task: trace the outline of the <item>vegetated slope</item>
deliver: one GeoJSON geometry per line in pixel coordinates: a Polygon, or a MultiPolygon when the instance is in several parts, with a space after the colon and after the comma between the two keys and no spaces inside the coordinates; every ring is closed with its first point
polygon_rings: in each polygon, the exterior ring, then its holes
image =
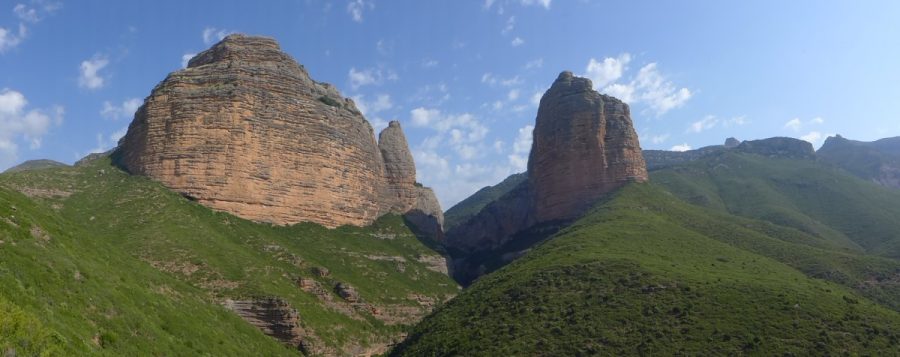
{"type": "Polygon", "coordinates": [[[501,182],[493,186],[488,186],[481,189],[462,201],[453,206],[444,213],[445,222],[444,229],[448,231],[457,225],[473,217],[487,205],[496,200],[508,192],[527,179],[527,173],[518,173],[509,176],[501,182]]]}
{"type": "Polygon", "coordinates": [[[828,138],[823,146],[817,151],[817,155],[825,161],[832,163],[861,178],[892,188],[900,188],[900,137],[882,139],[872,142],[864,142],[851,140],[838,136],[828,138]]]}
{"type": "Polygon", "coordinates": [[[117,246],[98,239],[45,205],[37,204],[23,195],[0,187],[0,288],[0,350],[9,355],[44,355],[53,356],[97,354],[120,355],[179,355],[209,353],[215,355],[236,355],[248,350],[274,355],[292,355],[289,350],[241,320],[238,316],[210,302],[203,291],[171,277],[132,257],[117,246]]]}
{"type": "Polygon", "coordinates": [[[882,258],[865,258],[789,242],[794,235],[775,236],[792,232],[810,238],[799,231],[716,212],[684,203],[653,184],[631,184],[613,195],[583,218],[507,266],[479,280],[416,327],[405,341],[391,353],[397,356],[446,355],[486,356],[505,355],[627,355],[636,354],[671,355],[679,354],[728,355],[751,353],[765,355],[817,355],[838,353],[888,355],[900,349],[900,313],[873,302],[842,285],[808,276],[785,262],[810,269],[835,264],[866,270],[870,259],[897,282],[898,262],[882,258]]]}
{"type": "Polygon", "coordinates": [[[420,242],[398,216],[385,216],[369,228],[343,227],[331,230],[312,224],[283,227],[254,223],[202,207],[145,178],[128,175],[114,167],[104,158],[78,167],[25,172],[0,176],[4,204],[0,205],[0,280],[0,298],[39,322],[62,341],[59,345],[65,353],[106,352],[116,355],[242,354],[277,355],[291,352],[277,341],[268,337],[221,305],[231,301],[253,300],[260,297],[277,297],[297,310],[307,351],[346,354],[382,350],[408,326],[430,310],[430,306],[455,295],[459,287],[441,271],[443,258],[420,242]],[[361,300],[347,302],[333,289],[338,282],[351,285],[361,300]],[[307,290],[298,287],[298,278],[305,278],[307,290]]]}
{"type": "Polygon", "coordinates": [[[791,159],[761,156],[736,152],[722,152],[691,163],[653,172],[652,180],[688,202],[747,217],[759,219],[794,228],[829,241],[850,251],[860,251],[900,259],[900,193],[857,178],[840,169],[813,160],[791,159]]]}
{"type": "Polygon", "coordinates": [[[36,170],[48,168],[64,167],[69,165],[52,160],[40,159],[38,160],[29,160],[8,169],[3,173],[9,173],[25,171],[32,170],[36,170]]]}

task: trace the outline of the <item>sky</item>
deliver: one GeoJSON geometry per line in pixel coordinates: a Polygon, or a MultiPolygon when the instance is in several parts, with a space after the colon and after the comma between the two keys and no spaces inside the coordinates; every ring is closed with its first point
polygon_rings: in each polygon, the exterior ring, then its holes
{"type": "Polygon", "coordinates": [[[418,181],[434,188],[445,209],[485,186],[525,170],[539,98],[563,69],[591,78],[596,89],[628,102],[643,149],[684,150],[723,143],[728,136],[743,140],[782,136],[799,138],[820,146],[826,137],[837,133],[851,139],[871,140],[900,134],[900,1],[743,1],[423,0],[193,1],[0,0],[0,171],[28,159],[45,158],[70,163],[90,153],[114,148],[142,101],[167,74],[181,69],[189,58],[233,32],[272,37],[317,80],[335,84],[345,96],[353,98],[377,132],[391,120],[401,121],[416,161],[418,181]]]}

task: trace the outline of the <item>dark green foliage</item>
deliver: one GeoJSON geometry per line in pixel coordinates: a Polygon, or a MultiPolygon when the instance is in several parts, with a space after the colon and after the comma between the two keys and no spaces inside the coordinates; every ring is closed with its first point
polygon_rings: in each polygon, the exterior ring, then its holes
{"type": "Polygon", "coordinates": [[[322,96],[318,98],[319,101],[327,105],[340,108],[343,107],[342,104],[335,99],[328,96],[322,96]]]}
{"type": "Polygon", "coordinates": [[[897,273],[898,262],[880,258],[864,258],[804,244],[813,237],[796,230],[716,212],[686,204],[654,185],[634,184],[624,188],[579,221],[538,246],[522,258],[481,279],[420,324],[392,354],[400,356],[462,355],[469,356],[528,355],[548,356],[577,355],[805,355],[852,354],[890,355],[898,350],[900,315],[837,283],[812,278],[800,270],[812,270],[821,265],[850,276],[867,274],[870,262],[882,266],[885,274],[897,273]]]}

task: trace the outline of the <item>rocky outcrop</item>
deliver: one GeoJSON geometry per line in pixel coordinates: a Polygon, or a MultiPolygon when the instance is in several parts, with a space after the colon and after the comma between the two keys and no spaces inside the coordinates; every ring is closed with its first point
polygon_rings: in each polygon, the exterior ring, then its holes
{"type": "Polygon", "coordinates": [[[628,105],[615,98],[594,91],[590,79],[578,77],[567,71],[560,74],[548,91],[542,97],[534,129],[533,144],[528,164],[529,179],[534,191],[535,214],[537,221],[567,220],[575,218],[586,210],[601,196],[629,182],[645,182],[648,177],[638,138],[633,126],[628,105]]]}
{"type": "Polygon", "coordinates": [[[206,206],[252,220],[282,224],[312,222],[331,227],[347,224],[362,226],[389,212],[407,213],[416,203],[415,167],[399,123],[393,122],[380,136],[382,143],[376,142],[373,129],[350,99],[343,98],[332,85],[314,81],[306,71],[269,38],[232,35],[190,60],[187,68],[171,74],[155,88],[137,112],[114,157],[115,161],[131,173],[148,176],[206,206]]]}
{"type": "Polygon", "coordinates": [[[823,145],[817,152],[817,156],[823,160],[838,166],[859,177],[889,188],[900,189],[900,137],[886,138],[871,142],[866,142],[847,139],[839,135],[827,138],[823,145]]]}
{"type": "Polygon", "coordinates": [[[724,145],[714,145],[692,150],[684,151],[648,150],[643,150],[643,154],[648,170],[652,171],[697,160],[712,154],[735,148],[740,145],[740,141],[734,138],[727,138],[724,145]]]}
{"type": "Polygon", "coordinates": [[[534,244],[550,236],[565,222],[569,222],[579,217],[601,197],[630,182],[645,182],[648,178],[646,167],[638,139],[633,126],[628,105],[612,97],[594,91],[590,79],[576,77],[570,72],[563,72],[542,97],[537,116],[527,174],[512,188],[497,192],[503,196],[483,206],[479,212],[446,232],[446,244],[453,255],[453,272],[459,281],[467,282],[488,270],[509,262],[491,257],[517,256],[534,244]]]}
{"type": "Polygon", "coordinates": [[[415,164],[406,139],[398,121],[391,121],[388,126],[379,135],[378,146],[384,161],[388,193],[389,197],[386,201],[389,205],[388,209],[401,212],[405,212],[415,205],[418,195],[416,184],[416,171],[415,164]]]}
{"type": "Polygon", "coordinates": [[[306,334],[299,324],[300,317],[297,311],[290,307],[288,303],[278,298],[260,298],[251,300],[225,300],[224,306],[235,313],[247,322],[261,330],[265,334],[295,348],[300,348],[306,334]]]}
{"type": "Polygon", "coordinates": [[[770,157],[800,159],[815,159],[815,151],[811,143],[798,139],[786,137],[775,137],[761,140],[743,141],[736,149],[737,151],[770,157]]]}

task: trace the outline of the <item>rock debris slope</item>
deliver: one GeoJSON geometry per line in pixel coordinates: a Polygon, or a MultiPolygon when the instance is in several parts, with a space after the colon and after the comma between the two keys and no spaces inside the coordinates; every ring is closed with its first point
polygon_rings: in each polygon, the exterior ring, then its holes
{"type": "MultiPolygon", "coordinates": [[[[376,142],[373,129],[350,99],[342,97],[335,87],[311,79],[307,71],[282,50],[274,39],[232,34],[190,60],[187,68],[172,73],[154,89],[137,112],[114,157],[128,172],[147,176],[206,206],[251,220],[283,224],[312,222],[332,227],[348,224],[362,226],[389,212],[404,214],[416,208],[419,201],[437,202],[431,190],[422,189],[415,181],[415,167],[399,122],[394,122],[380,135],[381,143],[376,142]]],[[[443,218],[436,214],[429,221],[440,222],[443,218]]]]}

